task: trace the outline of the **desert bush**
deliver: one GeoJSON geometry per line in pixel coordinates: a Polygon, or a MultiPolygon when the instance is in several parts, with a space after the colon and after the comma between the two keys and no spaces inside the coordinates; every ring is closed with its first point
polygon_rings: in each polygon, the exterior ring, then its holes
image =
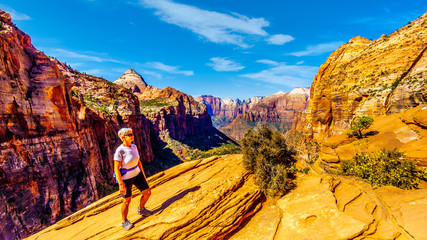
{"type": "Polygon", "coordinates": [[[266,124],[261,124],[253,128],[247,130],[242,140],[243,160],[244,166],[249,170],[255,173],[256,181],[265,195],[270,196],[283,195],[295,186],[293,182],[294,175],[295,155],[295,151],[286,144],[286,141],[282,134],[276,131],[274,132],[268,128],[266,124]]]}
{"type": "Polygon", "coordinates": [[[357,138],[361,138],[363,137],[362,130],[364,130],[368,128],[373,124],[374,119],[371,117],[365,116],[363,116],[358,118],[353,121],[350,128],[351,130],[347,132],[347,134],[349,137],[356,136],[357,138]]]}
{"type": "Polygon", "coordinates": [[[342,173],[349,175],[354,175],[371,184],[377,186],[381,186],[390,185],[405,189],[409,189],[416,188],[418,185],[419,179],[427,179],[427,171],[425,167],[422,172],[416,171],[416,164],[411,161],[407,161],[403,159],[403,153],[396,150],[391,150],[383,149],[378,152],[364,153],[359,153],[354,156],[353,160],[343,161],[341,164],[342,173]]]}

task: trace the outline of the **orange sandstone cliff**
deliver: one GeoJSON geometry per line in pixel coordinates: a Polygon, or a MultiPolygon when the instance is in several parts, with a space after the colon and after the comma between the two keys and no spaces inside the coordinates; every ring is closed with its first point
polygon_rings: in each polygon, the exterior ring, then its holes
{"type": "Polygon", "coordinates": [[[427,13],[387,36],[371,41],[361,37],[355,37],[332,53],[320,68],[311,85],[310,102],[304,116],[300,116],[295,123],[294,130],[306,132],[318,140],[345,132],[353,119],[364,115],[373,116],[383,116],[400,112],[427,103],[427,24],[427,13]]]}

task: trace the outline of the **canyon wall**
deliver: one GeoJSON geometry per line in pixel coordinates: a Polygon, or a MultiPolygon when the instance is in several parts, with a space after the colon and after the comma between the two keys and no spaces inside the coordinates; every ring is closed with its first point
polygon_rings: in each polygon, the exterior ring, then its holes
{"type": "Polygon", "coordinates": [[[192,148],[205,149],[209,149],[216,146],[221,142],[227,141],[227,137],[212,126],[212,121],[206,106],[198,102],[191,96],[181,92],[171,87],[160,89],[147,84],[141,76],[132,69],[129,69],[120,77],[114,82],[131,90],[139,99],[141,113],[151,122],[152,133],[157,134],[153,138],[158,141],[158,145],[167,144],[174,153],[180,158],[185,156],[192,148]]]}
{"type": "Polygon", "coordinates": [[[239,115],[228,125],[220,130],[227,135],[239,140],[241,139],[248,128],[253,127],[259,122],[267,123],[270,128],[280,131],[285,131],[290,129],[297,113],[306,109],[309,100],[310,88],[299,87],[288,93],[280,92],[266,97],[254,104],[245,112],[239,115]]]}
{"type": "Polygon", "coordinates": [[[212,119],[213,126],[220,129],[226,126],[232,122],[238,115],[246,112],[256,103],[264,97],[254,97],[250,99],[243,100],[227,98],[222,99],[211,95],[201,95],[203,96],[196,97],[195,100],[205,105],[206,105],[208,112],[212,119]]]}
{"type": "Polygon", "coordinates": [[[352,120],[363,115],[374,116],[383,116],[400,112],[427,103],[427,50],[427,13],[391,34],[372,41],[361,37],[355,37],[332,53],[320,68],[311,86],[310,102],[306,112],[299,117],[295,123],[293,131],[304,131],[317,140],[344,133],[349,127],[352,120]]]}
{"type": "Polygon", "coordinates": [[[137,98],[129,91],[103,79],[82,74],[47,56],[33,47],[30,37],[18,29],[12,24],[9,14],[0,10],[0,80],[1,84],[0,95],[0,219],[2,223],[1,239],[19,239],[53,223],[107,194],[114,182],[112,175],[114,149],[121,143],[116,133],[122,126],[130,126],[135,130],[136,142],[143,155],[143,161],[151,161],[153,157],[150,144],[149,122],[140,112],[137,98]]]}

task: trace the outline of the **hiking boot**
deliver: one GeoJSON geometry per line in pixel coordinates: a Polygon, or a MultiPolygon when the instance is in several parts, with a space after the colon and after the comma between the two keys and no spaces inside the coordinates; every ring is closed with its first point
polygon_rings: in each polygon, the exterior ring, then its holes
{"type": "Polygon", "coordinates": [[[144,207],[141,209],[138,207],[137,212],[137,214],[142,216],[145,217],[149,217],[147,216],[151,215],[152,212],[148,210],[144,207]]]}
{"type": "Polygon", "coordinates": [[[122,223],[122,227],[127,231],[133,227],[133,224],[128,221],[130,220],[126,220],[122,223]]]}

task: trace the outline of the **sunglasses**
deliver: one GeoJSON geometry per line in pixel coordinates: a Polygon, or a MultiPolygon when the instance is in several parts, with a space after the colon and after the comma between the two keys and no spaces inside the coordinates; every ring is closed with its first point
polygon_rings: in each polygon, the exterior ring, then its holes
{"type": "Polygon", "coordinates": [[[133,134],[131,133],[126,135],[124,136],[133,136],[133,134]]]}

